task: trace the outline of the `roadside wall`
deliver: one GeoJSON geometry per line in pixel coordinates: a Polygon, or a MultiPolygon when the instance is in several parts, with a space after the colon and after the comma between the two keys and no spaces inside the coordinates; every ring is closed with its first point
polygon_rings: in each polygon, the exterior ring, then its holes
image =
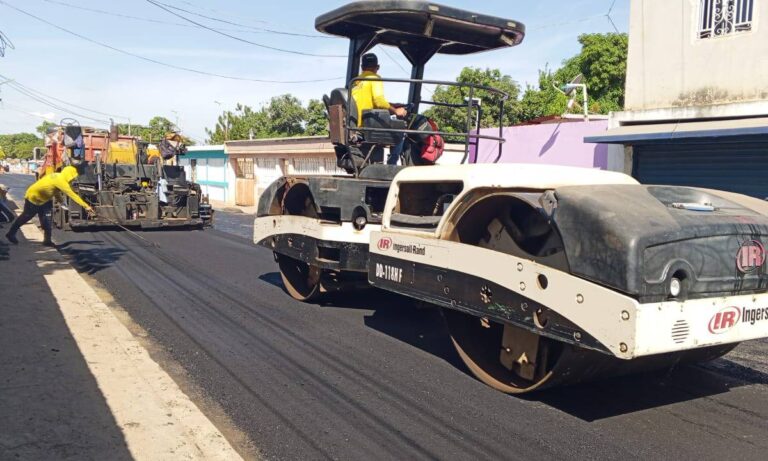
{"type": "MultiPolygon", "coordinates": [[[[607,145],[584,143],[583,137],[599,134],[608,128],[608,120],[598,120],[586,122],[565,122],[535,125],[524,125],[504,128],[503,136],[506,140],[502,149],[502,155],[499,163],[522,163],[545,164],[605,169],[614,169],[607,145]]],[[[492,163],[498,155],[498,145],[493,141],[481,140],[479,148],[478,163],[492,163]]],[[[482,135],[498,136],[498,127],[480,130],[482,135]]]]}

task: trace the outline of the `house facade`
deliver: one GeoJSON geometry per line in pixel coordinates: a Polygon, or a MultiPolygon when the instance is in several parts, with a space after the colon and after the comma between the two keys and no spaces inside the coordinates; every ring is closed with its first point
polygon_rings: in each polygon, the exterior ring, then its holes
{"type": "Polygon", "coordinates": [[[336,158],[333,145],[327,137],[294,137],[290,138],[262,139],[237,141],[227,141],[226,148],[229,167],[234,173],[229,184],[233,191],[234,204],[242,206],[254,206],[265,189],[273,182],[282,176],[292,174],[304,174],[321,175],[344,174],[344,171],[336,168],[336,158]]]}
{"type": "Polygon", "coordinates": [[[229,168],[223,145],[215,145],[211,146],[189,146],[187,153],[179,158],[179,165],[184,167],[186,175],[188,179],[199,184],[204,195],[208,195],[209,199],[217,203],[231,204],[234,199],[234,195],[229,187],[230,179],[235,173],[229,168]]]}
{"type": "Polygon", "coordinates": [[[623,155],[622,169],[643,182],[708,187],[743,193],[763,198],[768,195],[768,85],[768,0],[632,0],[630,13],[629,50],[624,111],[611,114],[608,131],[600,135],[587,137],[585,141],[615,144],[613,151],[623,155]]]}

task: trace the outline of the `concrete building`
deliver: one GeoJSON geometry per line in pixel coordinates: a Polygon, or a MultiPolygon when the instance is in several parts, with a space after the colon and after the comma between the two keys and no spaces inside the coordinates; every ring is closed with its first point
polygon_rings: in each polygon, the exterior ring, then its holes
{"type": "Polygon", "coordinates": [[[213,146],[190,146],[186,155],[180,156],[179,163],[185,170],[188,179],[200,184],[202,193],[208,195],[211,201],[226,204],[232,204],[234,195],[231,191],[230,184],[230,178],[234,176],[234,171],[230,170],[223,144],[213,146]]]}
{"type": "Polygon", "coordinates": [[[768,22],[768,0],[631,0],[625,111],[612,114],[608,131],[601,135],[588,137],[586,141],[618,144],[612,151],[620,160],[616,168],[632,174],[642,182],[711,187],[762,197],[768,196],[768,96],[768,22]]]}
{"type": "Polygon", "coordinates": [[[227,162],[234,173],[229,184],[234,193],[234,204],[242,206],[251,206],[256,205],[262,192],[275,180],[284,175],[291,174],[309,174],[322,175],[345,174],[343,170],[337,168],[334,148],[329,139],[325,137],[296,137],[292,138],[284,138],[231,141],[226,143],[227,162]]]}
{"type": "MultiPolygon", "coordinates": [[[[572,119],[553,117],[544,123],[519,125],[504,128],[503,135],[506,141],[503,145],[499,163],[524,163],[572,166],[613,170],[620,169],[624,162],[618,164],[608,156],[609,146],[602,144],[587,143],[583,141],[585,137],[605,133],[608,124],[608,120],[594,120],[572,119]]],[[[497,144],[493,141],[482,140],[479,147],[478,163],[489,163],[494,161],[499,154],[497,144]]],[[[498,136],[498,128],[482,129],[480,134],[498,136]]]]}

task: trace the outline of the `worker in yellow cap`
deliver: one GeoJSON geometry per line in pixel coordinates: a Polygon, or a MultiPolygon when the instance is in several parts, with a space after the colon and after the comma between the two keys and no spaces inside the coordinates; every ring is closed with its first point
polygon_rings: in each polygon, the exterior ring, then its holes
{"type": "Polygon", "coordinates": [[[68,165],[59,173],[47,174],[29,187],[25,195],[25,202],[22,214],[17,217],[5,237],[12,243],[19,244],[16,235],[19,228],[37,215],[44,230],[44,239],[43,244],[47,246],[53,246],[51,235],[52,231],[51,226],[52,200],[56,193],[62,192],[68,196],[87,211],[90,216],[94,214],[92,207],[88,204],[72,190],[70,184],[78,175],[76,168],[68,165]]]}

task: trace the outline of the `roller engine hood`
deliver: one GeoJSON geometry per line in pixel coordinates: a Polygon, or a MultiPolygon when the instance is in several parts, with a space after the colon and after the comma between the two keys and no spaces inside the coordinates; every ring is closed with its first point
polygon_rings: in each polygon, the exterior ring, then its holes
{"type": "Polygon", "coordinates": [[[556,206],[552,213],[552,219],[561,236],[571,273],[626,293],[646,303],[670,299],[670,283],[673,277],[682,282],[684,299],[718,295],[743,294],[765,291],[768,284],[765,268],[765,246],[768,242],[768,220],[766,203],[756,199],[726,192],[685,187],[636,185],[598,185],[594,186],[566,186],[555,190],[556,206]]]}

